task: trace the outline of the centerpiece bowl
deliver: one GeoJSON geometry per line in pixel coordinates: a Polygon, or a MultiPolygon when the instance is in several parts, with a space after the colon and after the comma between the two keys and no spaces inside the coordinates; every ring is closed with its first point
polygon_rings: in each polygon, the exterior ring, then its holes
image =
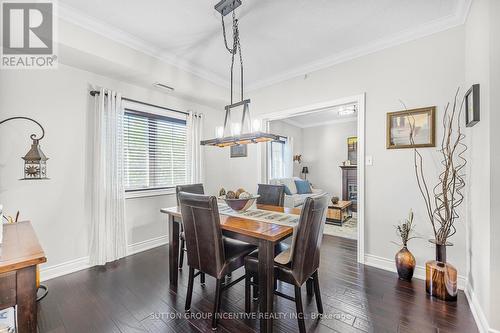
{"type": "Polygon", "coordinates": [[[248,210],[253,204],[258,197],[260,197],[260,195],[251,195],[253,196],[242,198],[238,198],[230,199],[225,197],[227,196],[220,196],[219,198],[225,201],[228,206],[232,209],[236,211],[241,212],[248,210]]]}

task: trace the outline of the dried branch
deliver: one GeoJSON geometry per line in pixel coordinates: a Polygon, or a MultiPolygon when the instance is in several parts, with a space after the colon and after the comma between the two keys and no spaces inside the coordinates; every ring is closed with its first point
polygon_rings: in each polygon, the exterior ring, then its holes
{"type": "MultiPolygon", "coordinates": [[[[464,98],[458,107],[458,102],[459,88],[457,90],[452,106],[448,103],[445,109],[442,122],[443,130],[443,135],[439,152],[441,156],[441,164],[443,168],[439,175],[437,184],[433,187],[432,192],[429,189],[423,169],[423,158],[417,148],[414,148],[414,167],[417,184],[425,204],[428,217],[433,229],[436,243],[441,244],[446,244],[448,239],[456,233],[455,223],[460,217],[458,210],[464,200],[464,196],[462,192],[466,185],[464,178],[465,176],[464,171],[467,161],[464,155],[468,147],[464,142],[465,136],[462,132],[460,121],[462,115],[464,98]]],[[[415,145],[415,135],[416,131],[414,118],[410,113],[407,115],[410,128],[410,144],[415,145]]]]}

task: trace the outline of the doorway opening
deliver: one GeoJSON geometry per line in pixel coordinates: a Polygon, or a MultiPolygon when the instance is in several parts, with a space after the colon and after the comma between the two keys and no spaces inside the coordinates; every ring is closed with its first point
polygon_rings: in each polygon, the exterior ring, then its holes
{"type": "Polygon", "coordinates": [[[289,194],[285,195],[285,207],[300,207],[308,196],[326,193],[330,199],[325,234],[357,240],[358,254],[358,262],[364,263],[364,216],[365,134],[365,96],[362,94],[354,96],[272,113],[263,116],[264,123],[268,131],[286,137],[285,143],[269,143],[261,153],[262,165],[262,181],[271,184],[287,184],[289,194]],[[307,181],[311,188],[297,188],[296,182],[307,181]]]}

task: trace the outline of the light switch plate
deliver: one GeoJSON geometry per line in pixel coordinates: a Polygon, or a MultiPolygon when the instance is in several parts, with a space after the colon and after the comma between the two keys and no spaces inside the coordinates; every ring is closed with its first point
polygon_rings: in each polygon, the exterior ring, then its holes
{"type": "Polygon", "coordinates": [[[366,156],[366,160],[365,161],[367,166],[372,166],[373,164],[373,157],[371,156],[366,156]]]}

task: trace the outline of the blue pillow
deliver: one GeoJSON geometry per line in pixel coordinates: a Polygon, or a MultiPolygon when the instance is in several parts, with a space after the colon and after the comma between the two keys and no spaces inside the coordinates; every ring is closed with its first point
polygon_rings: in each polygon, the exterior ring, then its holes
{"type": "Polygon", "coordinates": [[[309,181],[305,180],[295,180],[295,182],[297,189],[297,193],[300,194],[307,194],[312,193],[312,190],[309,181]]]}

